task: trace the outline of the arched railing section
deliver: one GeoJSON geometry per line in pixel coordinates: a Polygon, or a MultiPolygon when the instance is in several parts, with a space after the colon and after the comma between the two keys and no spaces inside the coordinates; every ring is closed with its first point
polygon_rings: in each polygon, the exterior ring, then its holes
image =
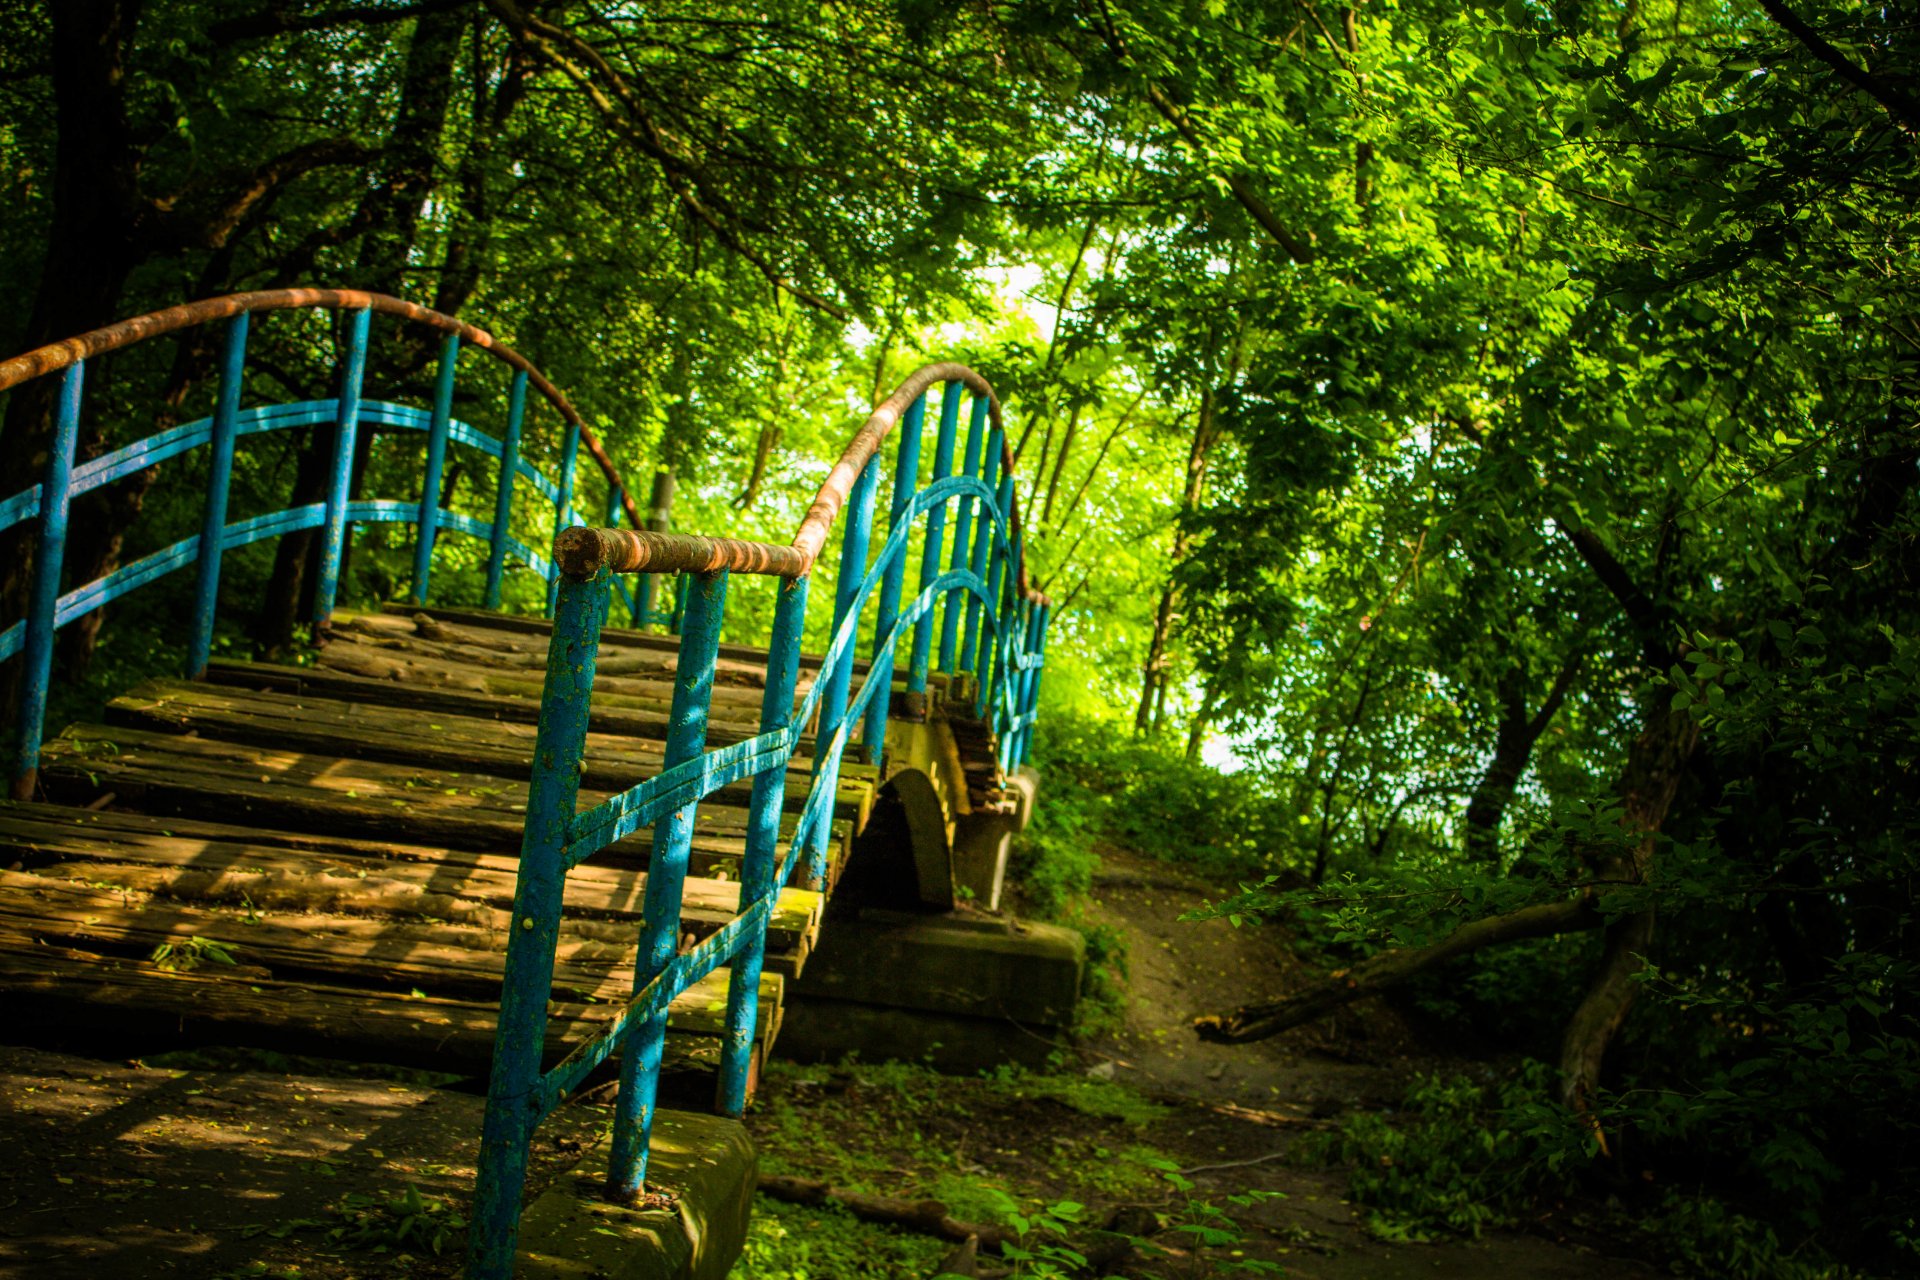
{"type": "Polygon", "coordinates": [[[935,364],[915,373],[869,417],[828,476],[790,546],[609,528],[568,528],[554,542],[560,582],[536,748],[472,1219],[471,1278],[501,1280],[511,1276],[529,1147],[536,1126],[596,1067],[617,1052],[621,1068],[607,1190],[616,1200],[631,1201],[644,1190],[669,1001],[721,965],[731,963],[718,1108],[737,1117],[745,1106],[766,929],[776,895],[797,871],[810,886],[824,881],[839,767],[857,728],[864,753],[875,760],[885,735],[896,662],[904,651],[908,700],[924,700],[931,668],[971,675],[976,708],[994,727],[1002,770],[1026,758],[1037,701],[1049,602],[1028,588],[1009,456],[998,403],[984,378],[959,364],[935,364]],[[688,586],[663,772],[585,812],[575,812],[600,635],[620,576],[677,571],[688,586]],[[654,826],[633,999],[604,1032],[541,1071],[565,880],[569,869],[645,825],[654,826]],[[768,574],[780,580],[770,636],[759,737],[707,751],[707,714],[730,576],[768,574]],[[749,775],[753,783],[737,914],[727,926],[683,953],[676,932],[697,807],[702,797],[749,775]],[[797,707],[795,695],[810,576],[835,520],[844,515],[831,638],[817,678],[797,707]],[[810,725],[814,733],[813,783],[783,855],[779,847],[786,767],[810,725]],[[881,443],[899,422],[885,543],[870,555],[881,443]],[[927,392],[944,383],[929,482],[920,484],[927,392]],[[872,660],[859,690],[849,688],[863,630],[872,660]],[[965,448],[955,466],[961,408],[970,399],[965,448]],[[909,598],[904,582],[914,550],[920,551],[917,587],[909,598]]]}
{"type": "Polygon", "coordinates": [[[527,359],[480,328],[390,296],[348,290],[289,289],[229,295],[150,313],[0,362],[0,393],[42,377],[61,375],[48,460],[40,484],[0,502],[0,533],[28,519],[39,522],[34,571],[24,618],[0,633],[0,660],[24,659],[16,717],[17,758],[12,788],[15,798],[30,798],[35,789],[56,630],[113,600],[191,563],[197,582],[186,675],[198,678],[209,663],[223,552],[258,541],[308,529],[322,529],[314,622],[324,625],[333,611],[349,524],[399,522],[417,525],[410,597],[426,603],[437,536],[448,529],[489,543],[485,601],[497,607],[508,559],[515,556],[549,582],[549,612],[558,594],[558,570],[548,558],[511,536],[512,512],[532,494],[550,506],[556,532],[574,523],[576,459],[583,449],[602,472],[610,492],[608,521],[641,519],[609,456],[568,401],[527,359]],[[75,458],[88,361],[163,335],[224,321],[214,413],[83,462],[75,458]],[[75,497],[204,446],[212,448],[201,531],[91,582],[60,592],[71,501],[75,497]],[[344,312],[345,330],[333,399],[242,408],[251,317],[258,313],[313,309],[344,312]],[[237,439],[256,434],[328,423],[336,428],[326,499],[228,523],[228,498],[237,439]],[[377,313],[444,334],[430,411],[363,397],[371,316],[377,313]],[[369,426],[425,432],[426,452],[420,497],[404,500],[350,500],[356,435],[369,426]],[[497,437],[452,416],[457,366],[463,348],[477,349],[511,369],[503,434],[497,437]],[[485,522],[441,506],[441,481],[450,442],[474,448],[498,463],[493,519],[485,522]],[[559,478],[552,480],[520,456],[529,387],[557,411],[564,426],[559,478]]]}

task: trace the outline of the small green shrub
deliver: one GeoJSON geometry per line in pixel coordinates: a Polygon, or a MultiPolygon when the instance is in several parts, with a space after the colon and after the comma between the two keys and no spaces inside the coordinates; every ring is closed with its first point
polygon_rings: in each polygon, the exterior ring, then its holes
{"type": "Polygon", "coordinates": [[[1488,1083],[1462,1077],[1421,1076],[1408,1090],[1402,1112],[1393,1118],[1372,1111],[1349,1114],[1332,1134],[1314,1145],[1331,1163],[1350,1164],[1349,1187],[1354,1202],[1368,1210],[1367,1228],[1382,1239],[1427,1241],[1454,1235],[1478,1236],[1484,1229],[1509,1223],[1541,1196],[1565,1192],[1595,1149],[1575,1118],[1551,1102],[1552,1073],[1543,1063],[1527,1062],[1512,1077],[1488,1083]]]}

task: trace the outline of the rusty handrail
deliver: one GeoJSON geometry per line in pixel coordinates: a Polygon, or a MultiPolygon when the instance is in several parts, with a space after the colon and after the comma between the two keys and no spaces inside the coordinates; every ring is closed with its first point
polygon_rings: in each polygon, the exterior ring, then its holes
{"type": "Polygon", "coordinates": [[[644,524],[641,513],[609,455],[562,392],[523,355],[484,330],[448,315],[389,295],[367,291],[302,287],[231,294],[154,311],[47,345],[0,362],[0,392],[104,353],[123,349],[155,337],[243,313],[308,309],[364,310],[397,317],[460,337],[462,344],[480,348],[526,376],[529,383],[560,413],[566,424],[579,427],[581,442],[611,485],[619,487],[623,509],[636,527],[644,524]]]}
{"type": "MultiPolygon", "coordinates": [[[[896,422],[919,397],[937,383],[959,382],[987,399],[992,426],[1000,432],[1003,473],[1010,475],[1014,458],[1006,442],[1000,402],[986,378],[963,364],[945,362],[926,365],[915,371],[867,417],[825,479],[790,545],[700,535],[655,533],[640,528],[626,529],[576,527],[561,532],[554,544],[554,560],[563,572],[574,578],[588,578],[602,566],[614,572],[703,573],[720,570],[795,578],[809,575],[830,531],[856,480],[896,422]]],[[[1023,558],[1016,566],[1018,589],[1025,598],[1043,605],[1052,601],[1028,585],[1023,558]]],[[[1020,530],[1017,490],[1008,515],[1010,537],[1020,530]]]]}

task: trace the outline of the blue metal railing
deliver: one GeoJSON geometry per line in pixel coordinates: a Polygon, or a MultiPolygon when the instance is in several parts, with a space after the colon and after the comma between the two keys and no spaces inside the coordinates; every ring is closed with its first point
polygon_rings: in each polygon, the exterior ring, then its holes
{"type": "Polygon", "coordinates": [[[640,515],[608,458],[562,395],[522,358],[481,330],[384,295],[328,290],[288,290],[225,297],[148,315],[0,363],[0,391],[59,374],[49,458],[41,485],[0,502],[0,531],[37,518],[39,538],[26,618],[0,634],[0,660],[23,659],[14,794],[34,792],[56,629],[189,563],[197,568],[187,674],[205,674],[225,551],[306,529],[322,531],[316,623],[331,617],[349,525],[410,522],[417,527],[410,598],[426,602],[438,535],[452,530],[487,542],[486,601],[495,606],[509,557],[546,579],[553,622],[476,1190],[469,1275],[494,1280],[511,1275],[529,1144],[538,1123],[597,1066],[618,1053],[621,1063],[609,1192],[626,1199],[643,1190],[668,1008],[673,998],[723,964],[731,964],[718,1109],[737,1116],[745,1106],[767,925],[781,885],[825,883],[840,769],[851,743],[876,760],[885,741],[897,651],[907,648],[906,694],[924,700],[938,634],[938,665],[955,683],[971,675],[976,714],[990,722],[1003,771],[1025,759],[1037,702],[1048,602],[1028,590],[1000,407],[980,375],[951,363],[921,369],[872,414],[834,467],[790,547],[640,531],[640,515]],[[646,825],[654,826],[633,1000],[602,1033],[541,1071],[566,871],[646,825]],[[575,813],[599,640],[616,595],[637,625],[646,622],[646,596],[624,580],[637,573],[676,573],[671,618],[681,640],[663,771],[588,811],[575,813]],[[164,333],[225,321],[215,412],[76,465],[86,361],[164,333]],[[203,446],[210,446],[207,496],[198,533],[61,594],[62,566],[72,498],[203,446]],[[772,575],[778,583],[758,737],[708,751],[705,728],[729,580],[734,573],[772,575]],[[304,307],[346,313],[336,396],[325,400],[241,408],[252,314],[304,307]],[[676,931],[698,803],[719,788],[753,778],[737,916],[725,927],[682,954],[676,931]],[[253,434],[328,424],[336,428],[326,499],[230,522],[228,500],[237,441],[253,434]],[[430,411],[364,398],[362,385],[374,312],[433,327],[445,333],[430,411]],[[351,499],[355,434],[371,426],[426,434],[423,482],[417,500],[351,499]],[[452,417],[456,366],[463,347],[478,347],[513,368],[501,438],[452,417]],[[830,641],[808,694],[795,702],[810,577],[833,522],[845,512],[830,641]],[[490,522],[442,506],[441,477],[451,443],[500,462],[490,522]],[[557,483],[520,457],[529,385],[560,412],[566,428],[557,483]],[[551,560],[513,537],[510,527],[521,479],[551,506],[556,533],[551,560]],[[608,528],[573,527],[577,452],[585,448],[608,480],[608,528]],[[814,737],[813,782],[783,853],[780,847],[786,769],[810,725],[814,737]],[[901,422],[885,539],[871,550],[882,439],[901,422]],[[926,392],[944,383],[930,479],[919,482],[926,392]],[[962,467],[954,471],[960,407],[971,396],[962,467]],[[872,660],[858,690],[851,687],[863,630],[872,660]],[[918,553],[917,594],[903,600],[908,563],[918,553]]]}
{"type": "Polygon", "coordinates": [[[521,356],[476,327],[387,296],[350,291],[298,289],[233,295],[154,313],[0,362],[0,392],[59,374],[48,459],[41,484],[0,501],[0,532],[38,517],[34,572],[25,617],[0,633],[0,662],[20,656],[24,664],[15,719],[16,763],[12,786],[16,798],[29,798],[35,790],[56,630],[163,576],[193,563],[197,570],[186,674],[199,678],[209,662],[224,551],[311,528],[322,531],[314,622],[325,625],[333,611],[349,525],[412,522],[417,528],[410,597],[426,603],[438,534],[449,529],[487,542],[486,602],[497,607],[507,560],[514,557],[549,582],[549,604],[558,599],[557,570],[551,561],[511,535],[517,479],[525,479],[552,507],[555,531],[572,524],[577,457],[583,445],[607,478],[612,519],[623,509],[638,522],[614,466],[565,398],[521,356]],[[172,427],[83,463],[75,463],[87,361],[166,333],[224,321],[216,407],[211,417],[172,427]],[[61,593],[69,510],[73,498],[204,446],[212,447],[200,532],[61,593]],[[241,409],[252,314],[302,308],[344,312],[345,334],[335,398],[241,409]],[[228,502],[237,440],[262,433],[328,424],[336,428],[326,500],[228,523],[228,502]],[[376,312],[444,331],[432,412],[362,397],[371,319],[376,312]],[[362,426],[425,432],[427,448],[420,499],[403,501],[350,499],[355,438],[362,426]],[[512,368],[504,440],[452,417],[456,365],[463,347],[477,348],[512,368]],[[450,442],[476,449],[500,464],[492,519],[486,522],[440,507],[441,477],[450,442]],[[529,384],[559,413],[566,429],[557,484],[521,458],[519,449],[529,384]]]}
{"type": "Polygon", "coordinates": [[[960,365],[937,365],[918,372],[869,419],[833,472],[792,547],[619,530],[569,529],[557,537],[554,558],[561,570],[480,1159],[469,1273],[472,1280],[505,1280],[512,1272],[529,1147],[536,1127],[593,1069],[617,1053],[621,1065],[607,1187],[610,1198],[630,1202],[644,1190],[669,1002],[722,964],[731,964],[718,1109],[736,1117],[745,1106],[767,925],[778,893],[796,874],[811,887],[824,883],[839,768],[857,729],[867,758],[877,760],[884,742],[896,651],[910,647],[906,693],[924,696],[938,611],[941,665],[952,679],[974,662],[987,667],[976,696],[996,735],[1003,770],[1024,759],[1036,708],[1048,603],[1027,589],[998,406],[985,380],[960,365]],[[600,634],[621,575],[680,569],[686,602],[664,766],[659,774],[585,812],[575,813],[600,634]],[[603,1031],[544,1072],[546,1025],[567,871],[647,824],[654,827],[633,999],[603,1031]],[[740,572],[773,575],[778,583],[758,737],[713,750],[705,749],[708,704],[730,578],[740,572]],[[691,835],[700,799],[746,776],[753,786],[737,913],[729,925],[682,953],[675,946],[691,835]],[[846,509],[830,642],[810,690],[795,703],[810,572],[829,527],[846,509]],[[783,854],[778,845],[787,765],[814,724],[813,782],[783,854]],[[879,443],[896,420],[901,422],[885,543],[869,562],[879,443]],[[925,394],[937,382],[945,383],[931,478],[919,484],[925,394]],[[850,697],[855,652],[869,605],[873,610],[869,672],[850,697]],[[973,403],[963,469],[952,473],[959,408],[970,393],[973,403]],[[903,602],[901,586],[919,533],[919,590],[903,602]],[[949,566],[941,570],[950,506],[956,506],[949,566]]]}

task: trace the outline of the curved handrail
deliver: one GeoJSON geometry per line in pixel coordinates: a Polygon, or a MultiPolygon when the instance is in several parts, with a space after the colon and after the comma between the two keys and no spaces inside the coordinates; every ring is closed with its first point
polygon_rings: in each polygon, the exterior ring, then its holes
{"type": "MultiPolygon", "coordinates": [[[[789,545],[702,535],[657,533],[645,530],[637,519],[633,529],[577,528],[564,531],[555,542],[555,562],[567,576],[584,581],[603,566],[613,572],[714,572],[718,570],[796,578],[809,575],[835,521],[847,501],[854,484],[896,422],[921,395],[938,383],[959,383],[986,399],[992,427],[1001,435],[1001,468],[1010,472],[1014,458],[1006,444],[1001,404],[987,379],[960,363],[943,362],[926,365],[914,372],[870,414],[831,469],[789,545]]],[[[1049,598],[1028,586],[1023,560],[1016,568],[1018,593],[1036,604],[1049,604],[1049,598]]],[[[1009,536],[1017,534],[1021,526],[1017,497],[1008,510],[1009,536]]]]}
{"type": "Polygon", "coordinates": [[[620,478],[615,464],[568,399],[531,361],[487,331],[440,312],[385,294],[356,290],[300,287],[224,295],[147,313],[44,346],[0,362],[0,392],[98,356],[174,332],[244,313],[313,309],[360,310],[398,317],[460,338],[463,345],[478,347],[529,378],[528,382],[557,410],[568,425],[580,429],[581,442],[611,485],[620,485],[622,506],[633,524],[644,525],[640,510],[620,478]]]}

